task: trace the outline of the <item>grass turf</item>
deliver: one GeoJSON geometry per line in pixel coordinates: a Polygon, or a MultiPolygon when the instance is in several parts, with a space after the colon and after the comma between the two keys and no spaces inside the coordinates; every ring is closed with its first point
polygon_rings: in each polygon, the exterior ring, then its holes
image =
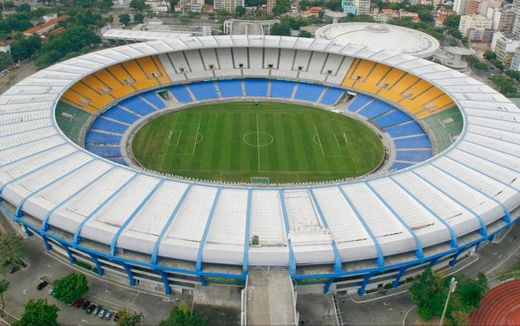
{"type": "Polygon", "coordinates": [[[251,178],[269,178],[270,183],[305,182],[312,182],[364,175],[377,167],[383,159],[384,148],[378,136],[366,126],[356,120],[327,111],[295,104],[264,102],[230,102],[224,103],[201,105],[194,108],[172,112],[161,116],[151,121],[139,129],[132,141],[132,150],[135,157],[143,166],[150,169],[187,177],[211,180],[242,182],[251,182],[251,178]]]}

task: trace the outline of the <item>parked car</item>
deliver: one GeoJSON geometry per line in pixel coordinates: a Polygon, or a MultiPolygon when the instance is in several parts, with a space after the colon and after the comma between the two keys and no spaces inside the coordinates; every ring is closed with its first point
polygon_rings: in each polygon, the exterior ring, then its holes
{"type": "Polygon", "coordinates": [[[86,313],[90,315],[90,314],[94,313],[93,312],[97,307],[97,305],[93,304],[91,305],[86,309],[86,313]]]}
{"type": "Polygon", "coordinates": [[[54,291],[52,287],[48,290],[48,294],[51,295],[55,294],[54,293],[54,291]]]}
{"type": "Polygon", "coordinates": [[[77,308],[81,308],[83,304],[85,301],[85,299],[81,298],[77,299],[74,303],[74,306],[77,308]]]}
{"type": "Polygon", "coordinates": [[[113,317],[114,322],[117,322],[118,321],[120,317],[119,316],[119,311],[115,313],[114,318],[113,317]]]}
{"type": "Polygon", "coordinates": [[[106,309],[102,308],[98,313],[99,314],[97,314],[99,318],[103,319],[106,312],[106,309]]]}
{"type": "Polygon", "coordinates": [[[95,314],[93,315],[98,315],[101,309],[102,311],[103,307],[101,306],[97,306],[93,313],[95,314]]]}
{"type": "Polygon", "coordinates": [[[83,304],[81,308],[82,310],[86,310],[91,304],[92,303],[88,300],[86,300],[83,304]]]}
{"type": "Polygon", "coordinates": [[[47,281],[42,281],[42,282],[38,284],[37,289],[37,290],[41,291],[44,288],[49,284],[47,281]]]}
{"type": "Polygon", "coordinates": [[[104,319],[108,321],[111,319],[114,314],[113,312],[108,310],[106,314],[105,315],[104,319]]]}

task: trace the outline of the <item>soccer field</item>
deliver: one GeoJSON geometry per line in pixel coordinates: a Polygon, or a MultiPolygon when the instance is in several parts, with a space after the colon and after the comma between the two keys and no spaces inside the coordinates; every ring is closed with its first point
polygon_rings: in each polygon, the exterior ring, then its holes
{"type": "Polygon", "coordinates": [[[211,180],[242,182],[258,181],[275,183],[324,181],[363,175],[375,169],[382,161],[384,154],[384,148],[378,136],[366,126],[356,120],[327,111],[296,104],[265,102],[230,102],[202,105],[192,108],[168,113],[153,120],[141,127],[132,140],[132,150],[135,157],[145,168],[187,177],[211,180]]]}

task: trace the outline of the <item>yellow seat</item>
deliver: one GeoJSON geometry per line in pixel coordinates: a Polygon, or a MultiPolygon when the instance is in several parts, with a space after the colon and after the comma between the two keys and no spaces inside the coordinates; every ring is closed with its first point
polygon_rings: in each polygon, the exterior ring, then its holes
{"type": "Polygon", "coordinates": [[[406,73],[398,69],[392,68],[383,79],[380,80],[378,84],[378,93],[382,89],[388,89],[394,86],[394,84],[398,82],[406,73]]]}
{"type": "Polygon", "coordinates": [[[369,93],[377,93],[380,87],[378,85],[381,79],[388,73],[391,68],[388,66],[381,64],[377,64],[372,70],[364,81],[358,81],[355,85],[356,88],[363,90],[369,93]]]}
{"type": "Polygon", "coordinates": [[[139,90],[157,85],[159,83],[154,79],[149,79],[135,60],[131,60],[121,64],[130,75],[134,82],[134,86],[139,90]]]}
{"type": "Polygon", "coordinates": [[[101,95],[90,88],[81,81],[75,84],[72,88],[74,90],[79,94],[86,97],[90,99],[90,104],[98,109],[99,109],[105,106],[113,100],[113,98],[107,94],[101,95]]]}
{"type": "Polygon", "coordinates": [[[401,93],[403,92],[420,79],[416,76],[409,74],[404,75],[399,81],[389,88],[383,89],[379,92],[379,95],[390,100],[390,101],[397,103],[403,99],[403,95],[401,93]]]}
{"type": "Polygon", "coordinates": [[[141,58],[137,60],[137,61],[142,68],[148,79],[152,79],[157,81],[162,84],[168,83],[169,82],[169,78],[165,75],[163,73],[158,67],[156,63],[152,58],[153,57],[144,57],[146,58],[141,58]]]}
{"type": "Polygon", "coordinates": [[[90,99],[85,98],[85,97],[80,95],[71,89],[68,89],[63,96],[63,99],[68,103],[81,109],[90,113],[95,113],[98,109],[90,105],[90,99]]]}
{"type": "Polygon", "coordinates": [[[347,73],[344,78],[343,82],[341,83],[345,86],[350,87],[354,84],[354,82],[351,78],[354,74],[357,68],[361,61],[360,59],[354,59],[347,73]]]}
{"type": "Polygon", "coordinates": [[[98,78],[108,85],[111,89],[110,94],[116,98],[119,98],[127,95],[135,90],[132,86],[128,84],[124,85],[110,73],[104,69],[95,73],[98,78]]]}

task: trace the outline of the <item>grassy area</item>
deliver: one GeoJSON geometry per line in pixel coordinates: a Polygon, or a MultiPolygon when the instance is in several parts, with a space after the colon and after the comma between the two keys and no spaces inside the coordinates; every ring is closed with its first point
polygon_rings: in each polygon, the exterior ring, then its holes
{"type": "Polygon", "coordinates": [[[331,180],[362,175],[371,171],[379,165],[383,158],[384,148],[378,136],[363,124],[350,118],[326,111],[295,104],[275,103],[239,102],[203,105],[194,108],[169,113],[153,120],[139,130],[133,140],[132,146],[135,157],[144,166],[150,169],[193,178],[239,182],[251,182],[251,178],[263,183],[267,177],[271,183],[298,182],[312,182],[324,180],[331,180]]]}
{"type": "Polygon", "coordinates": [[[208,326],[213,326],[230,325],[228,326],[236,325],[240,325],[240,308],[220,307],[208,305],[202,305],[198,304],[194,306],[194,313],[201,315],[203,318],[208,320],[208,326]]]}
{"type": "Polygon", "coordinates": [[[76,108],[60,100],[56,108],[56,118],[58,125],[65,135],[75,142],[75,143],[79,144],[79,141],[81,129],[88,119],[90,114],[86,112],[76,108]]]}

